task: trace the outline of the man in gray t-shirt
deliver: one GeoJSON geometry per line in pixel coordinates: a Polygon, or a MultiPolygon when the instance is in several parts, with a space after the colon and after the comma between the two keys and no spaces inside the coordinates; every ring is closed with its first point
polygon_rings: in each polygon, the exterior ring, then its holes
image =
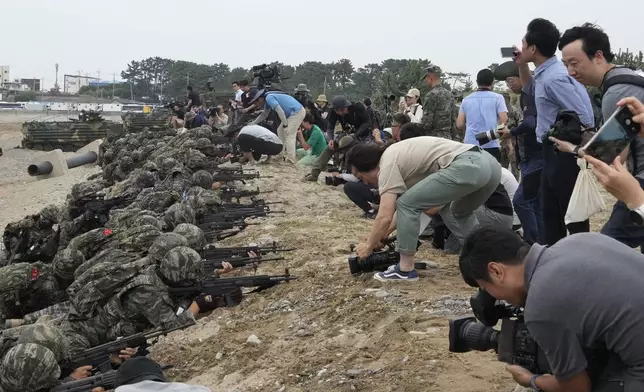
{"type": "Polygon", "coordinates": [[[472,286],[481,288],[494,297],[518,307],[524,307],[524,321],[529,332],[546,355],[553,375],[535,375],[515,365],[508,368],[518,383],[526,387],[536,387],[544,391],[614,391],[609,386],[624,385],[620,392],[644,392],[644,267],[644,256],[611,238],[597,233],[580,233],[565,238],[549,248],[538,244],[530,246],[511,230],[491,227],[477,229],[466,241],[458,263],[464,280],[472,286]]]}
{"type": "MultiPolygon", "coordinates": [[[[644,79],[628,68],[618,67],[612,63],[614,56],[611,52],[609,38],[599,27],[589,24],[585,24],[581,26],[571,28],[564,33],[559,43],[559,48],[562,52],[562,58],[568,69],[569,74],[583,84],[602,88],[603,94],[601,105],[602,116],[604,120],[610,118],[617,108],[617,101],[627,97],[637,97],[640,101],[644,100],[644,79]],[[606,88],[613,78],[629,75],[636,80],[641,77],[640,85],[625,83],[615,84],[606,88]]],[[[644,253],[644,226],[639,226],[633,223],[630,218],[630,211],[623,202],[618,201],[615,205],[609,221],[602,228],[601,233],[611,237],[633,248],[640,246],[644,253]]],[[[632,173],[644,189],[644,138],[636,137],[630,146],[627,157],[628,165],[632,173]]]]}

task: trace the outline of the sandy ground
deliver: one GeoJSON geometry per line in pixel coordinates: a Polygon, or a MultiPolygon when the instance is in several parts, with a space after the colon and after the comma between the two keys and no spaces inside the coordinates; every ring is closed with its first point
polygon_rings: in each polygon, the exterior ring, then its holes
{"type": "MultiPolygon", "coordinates": [[[[468,314],[468,297],[474,291],[461,281],[456,257],[445,255],[426,244],[421,247],[418,257],[429,262],[429,269],[421,272],[420,282],[382,284],[370,278],[372,274],[360,277],[348,275],[349,244],[359,242],[368,232],[371,222],[361,218],[361,214],[338,188],[299,181],[306,171],[278,165],[262,166],[261,173],[274,177],[260,179],[251,184],[271,193],[264,195],[266,200],[283,202],[282,206],[273,206],[287,213],[260,220],[240,234],[225,241],[220,245],[247,245],[252,242],[277,240],[284,247],[296,247],[297,251],[286,254],[286,260],[266,262],[257,269],[257,274],[283,274],[286,268],[299,279],[264,292],[247,295],[241,305],[232,309],[219,309],[198,321],[198,325],[163,338],[152,349],[153,356],[161,362],[175,365],[168,374],[172,379],[210,387],[214,392],[271,391],[433,391],[454,392],[513,391],[514,383],[492,352],[456,354],[448,353],[448,321],[451,317],[468,314]]],[[[0,145],[6,154],[0,158],[0,221],[2,225],[38,210],[50,202],[62,203],[71,186],[97,170],[94,166],[73,169],[67,177],[40,181],[24,176],[27,163],[38,156],[39,152],[11,149],[21,139],[15,128],[0,124],[0,145]]],[[[593,229],[597,230],[609,214],[609,210],[593,219],[593,229]]]]}

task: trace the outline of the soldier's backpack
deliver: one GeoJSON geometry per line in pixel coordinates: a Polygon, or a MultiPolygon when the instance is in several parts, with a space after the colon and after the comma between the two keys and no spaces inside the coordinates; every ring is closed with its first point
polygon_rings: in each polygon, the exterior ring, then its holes
{"type": "Polygon", "coordinates": [[[80,319],[89,318],[95,315],[109,300],[114,295],[131,280],[138,275],[148,267],[154,263],[154,261],[146,257],[135,261],[121,264],[117,263],[105,262],[96,265],[83,273],[68,287],[67,291],[70,301],[74,308],[73,316],[80,319]]]}
{"type": "Polygon", "coordinates": [[[16,263],[0,269],[0,297],[13,302],[16,306],[20,306],[20,294],[26,291],[40,279],[44,278],[48,272],[41,268],[40,263],[31,264],[29,263],[16,263]]]}

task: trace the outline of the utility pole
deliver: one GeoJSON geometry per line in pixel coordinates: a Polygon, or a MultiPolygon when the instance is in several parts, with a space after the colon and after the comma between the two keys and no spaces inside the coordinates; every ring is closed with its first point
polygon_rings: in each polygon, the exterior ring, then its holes
{"type": "Polygon", "coordinates": [[[100,84],[101,79],[100,78],[100,70],[97,71],[98,79],[97,84],[96,97],[99,98],[100,84]]]}
{"type": "Polygon", "coordinates": [[[134,101],[133,88],[131,81],[130,84],[130,88],[131,96],[131,100],[134,101]]]}
{"type": "Polygon", "coordinates": [[[324,90],[323,94],[326,95],[327,78],[325,75],[324,83],[324,87],[323,92],[324,90]]]}
{"type": "Polygon", "coordinates": [[[187,85],[190,85],[190,74],[188,71],[187,76],[187,85]]]}
{"type": "Polygon", "coordinates": [[[113,72],[113,76],[112,91],[112,99],[114,99],[115,95],[115,72],[113,72]]]}

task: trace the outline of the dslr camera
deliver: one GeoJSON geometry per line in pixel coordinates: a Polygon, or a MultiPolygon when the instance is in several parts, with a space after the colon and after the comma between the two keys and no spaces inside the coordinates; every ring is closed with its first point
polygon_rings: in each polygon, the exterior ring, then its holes
{"type": "Polygon", "coordinates": [[[550,373],[550,368],[546,356],[529,333],[523,320],[523,310],[506,304],[502,304],[489,294],[480,290],[470,298],[470,303],[475,317],[462,317],[450,320],[449,327],[449,352],[464,353],[472,350],[481,351],[494,350],[498,356],[498,360],[506,363],[523,367],[535,374],[541,374],[550,373]],[[492,328],[501,320],[501,331],[492,328]]]}
{"type": "Polygon", "coordinates": [[[478,144],[482,145],[486,144],[493,140],[497,140],[501,135],[498,131],[504,129],[506,125],[498,125],[496,129],[483,132],[482,132],[475,134],[475,139],[480,143],[478,144]]]}
{"type": "MultiPolygon", "coordinates": [[[[368,257],[362,260],[357,256],[352,256],[348,258],[349,269],[351,274],[356,275],[369,272],[380,271],[385,271],[392,265],[397,264],[400,260],[400,254],[395,249],[396,236],[387,239],[385,242],[386,249],[373,253],[368,257]]],[[[415,269],[426,269],[427,265],[424,263],[415,263],[415,269]]],[[[354,251],[355,246],[351,244],[351,252],[354,251]]],[[[417,242],[417,249],[421,244],[420,240],[417,242]]]]}

